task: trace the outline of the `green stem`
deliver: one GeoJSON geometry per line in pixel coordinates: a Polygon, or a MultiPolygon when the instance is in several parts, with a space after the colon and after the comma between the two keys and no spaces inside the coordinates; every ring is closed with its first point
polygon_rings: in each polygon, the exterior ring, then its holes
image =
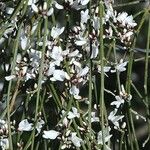
{"type": "MultiPolygon", "coordinates": [[[[150,45],[150,12],[148,16],[149,16],[148,28],[147,43],[146,50],[147,48],[145,59],[145,67],[144,82],[144,87],[145,101],[147,105],[146,110],[147,116],[148,116],[150,116],[150,103],[148,97],[148,71],[149,67],[148,69],[149,65],[149,58],[148,58],[150,51],[149,53],[150,45]]],[[[148,129],[148,134],[150,138],[150,118],[148,117],[147,117],[148,129]]]]}
{"type": "Polygon", "coordinates": [[[124,140],[124,136],[125,132],[123,131],[121,131],[121,136],[119,146],[119,150],[122,150],[123,140],[124,142],[123,138],[124,140]]]}
{"type": "MultiPolygon", "coordinates": [[[[8,127],[9,140],[9,144],[10,150],[13,150],[12,140],[11,131],[11,125],[10,112],[10,108],[9,104],[10,100],[10,95],[12,83],[12,80],[9,81],[9,82],[7,94],[7,113],[8,127]]],[[[14,49],[14,55],[12,64],[11,69],[11,75],[14,75],[15,73],[15,69],[17,56],[19,41],[20,34],[22,26],[22,22],[21,24],[18,31],[17,35],[17,39],[16,37],[14,44],[15,42],[14,46],[13,51],[14,49]]]]}
{"type": "MultiPolygon", "coordinates": [[[[42,55],[40,64],[39,73],[38,83],[37,88],[37,92],[36,105],[35,116],[34,121],[36,122],[37,120],[37,116],[39,109],[40,94],[41,90],[42,82],[43,72],[44,66],[44,62],[45,58],[44,60],[46,46],[47,36],[48,22],[48,18],[45,18],[44,23],[44,37],[43,41],[44,39],[42,50],[42,55]]],[[[35,131],[35,127],[34,129],[34,133],[32,137],[32,143],[31,150],[35,149],[34,148],[35,131]]],[[[34,124],[36,125],[36,123],[34,124]]]]}
{"type": "MultiPolygon", "coordinates": [[[[129,118],[128,129],[131,129],[132,133],[131,131],[130,139],[131,137],[130,141],[131,147],[132,149],[132,145],[135,144],[136,150],[140,150],[139,149],[137,138],[135,132],[134,124],[133,121],[132,114],[130,108],[131,105],[129,101],[127,104],[127,109],[128,107],[126,117],[127,117],[126,120],[128,120],[129,118]],[[134,143],[132,142],[133,140],[134,142],[134,143]]],[[[133,50],[135,46],[136,42],[136,38],[135,38],[132,46],[132,50],[130,51],[129,60],[127,73],[126,88],[127,94],[130,94],[131,83],[132,69],[134,56],[134,52],[133,50]]],[[[136,32],[137,36],[144,22],[147,15],[148,11],[146,10],[142,18],[138,28],[136,32]]]]}
{"type": "MultiPolygon", "coordinates": [[[[121,92],[121,88],[120,79],[120,74],[118,70],[116,68],[117,81],[119,93],[121,92]]],[[[115,44],[116,42],[114,38],[113,43],[113,47],[115,60],[115,64],[117,65],[118,64],[117,60],[116,47],[115,49],[116,45],[115,44]]]]}
{"type": "Polygon", "coordinates": [[[104,49],[103,44],[104,46],[103,39],[103,24],[104,10],[103,1],[100,1],[99,5],[99,9],[100,13],[99,11],[100,15],[99,13],[100,19],[100,51],[99,51],[101,66],[101,72],[100,76],[101,80],[100,88],[101,86],[100,91],[100,116],[101,122],[102,136],[103,146],[103,150],[106,150],[105,138],[104,131],[105,127],[104,118],[104,49]]]}

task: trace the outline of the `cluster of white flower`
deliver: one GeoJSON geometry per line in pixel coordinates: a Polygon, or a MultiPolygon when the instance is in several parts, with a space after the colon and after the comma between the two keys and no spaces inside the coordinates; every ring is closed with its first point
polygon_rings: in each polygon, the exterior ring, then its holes
{"type": "MultiPolygon", "coordinates": [[[[88,93],[84,98],[82,95],[80,89],[89,82],[89,73],[91,69],[92,83],[94,73],[92,72],[101,73],[103,69],[106,76],[108,72],[113,73],[126,71],[127,62],[122,59],[117,63],[112,62],[108,60],[103,64],[106,65],[102,68],[99,60],[99,46],[100,26],[99,7],[91,2],[91,9],[88,5],[91,0],[72,0],[58,1],[54,0],[47,2],[42,2],[38,0],[29,0],[24,2],[20,8],[25,7],[27,10],[22,9],[14,16],[16,10],[11,7],[5,7],[2,13],[6,13],[5,17],[10,19],[0,25],[5,29],[0,38],[0,45],[3,45],[6,41],[15,42],[10,38],[15,38],[17,44],[15,45],[13,50],[17,50],[15,66],[13,72],[11,72],[12,67],[11,64],[5,63],[1,66],[3,71],[5,72],[5,78],[6,82],[12,80],[16,81],[21,79],[19,88],[26,86],[28,81],[35,81],[31,82],[33,88],[26,87],[26,93],[29,94],[37,90],[38,80],[43,53],[44,53],[44,64],[42,70],[42,86],[48,83],[59,86],[59,83],[63,83],[64,86],[61,92],[62,99],[60,98],[63,102],[59,102],[66,105],[72,96],[74,101],[83,101],[88,105],[88,93]],[[46,32],[44,34],[43,23],[46,18],[48,22],[46,32]],[[71,16],[74,11],[77,13],[78,17],[74,17],[70,21],[71,16]],[[92,61],[93,65],[90,69],[89,61],[92,61]],[[27,11],[27,16],[24,16],[24,11],[27,11]],[[60,15],[61,19],[59,17],[59,12],[63,13],[60,15]]],[[[78,130],[89,133],[88,127],[88,123],[84,123],[89,119],[85,110],[79,112],[74,103],[69,111],[63,106],[59,110],[59,115],[61,121],[51,129],[43,127],[48,125],[46,120],[39,118],[36,121],[24,119],[18,124],[17,132],[24,132],[36,130],[38,136],[42,134],[42,139],[59,140],[63,142],[61,149],[63,149],[75,147],[80,149],[81,146],[86,143],[83,137],[74,128],[73,120],[78,120],[83,116],[86,118],[82,125],[77,123],[78,130]],[[56,127],[65,128],[65,130],[57,130],[56,127]]],[[[131,42],[131,38],[134,33],[134,29],[137,24],[134,21],[132,16],[128,16],[126,12],[117,13],[112,6],[113,1],[109,0],[105,0],[104,6],[106,11],[104,12],[103,25],[105,32],[104,38],[114,39],[118,40],[127,46],[130,46],[131,42]]],[[[118,111],[124,103],[132,98],[131,95],[127,94],[122,86],[119,96],[115,96],[116,100],[111,103],[111,105],[115,106],[114,110],[109,114],[108,119],[113,124],[115,129],[119,129],[124,115],[122,114],[118,115],[119,111],[118,111]]],[[[102,131],[96,132],[92,130],[92,134],[96,136],[91,138],[95,139],[98,145],[102,145],[106,142],[106,148],[109,150],[108,142],[112,136],[110,133],[111,128],[105,126],[104,133],[104,142],[102,139],[102,131]]],[[[3,135],[0,139],[0,145],[4,150],[9,148],[7,136],[8,132],[6,121],[0,120],[0,135],[3,135]]],[[[98,108],[96,107],[91,112],[91,123],[100,122],[99,112],[98,108]]],[[[45,93],[51,95],[56,94],[49,90],[45,93]]],[[[32,93],[31,97],[35,95],[32,93]]],[[[3,50],[4,53],[7,50],[3,50]]]]}
{"type": "Polygon", "coordinates": [[[116,39],[118,39],[123,43],[126,48],[126,46],[129,47],[131,45],[132,41],[132,35],[134,35],[134,29],[137,24],[133,19],[133,16],[132,15],[128,16],[129,15],[125,12],[123,12],[117,13],[117,11],[113,9],[112,5],[110,4],[112,3],[107,3],[107,5],[105,6],[107,6],[105,18],[105,24],[109,24],[109,26],[106,30],[106,37],[112,39],[112,37],[116,36],[116,39]]]}
{"type": "Polygon", "coordinates": [[[0,118],[0,147],[4,150],[9,148],[8,134],[8,126],[5,120],[1,120],[0,118]]]}
{"type": "Polygon", "coordinates": [[[125,122],[122,122],[122,118],[124,118],[124,115],[120,114],[122,115],[116,115],[119,109],[123,107],[124,103],[129,101],[133,98],[132,97],[131,95],[126,93],[123,85],[121,85],[121,90],[119,95],[115,96],[116,101],[111,102],[110,106],[111,105],[115,106],[114,110],[111,112],[110,113],[108,117],[108,121],[109,120],[114,124],[114,128],[117,129],[119,129],[120,128],[119,122],[123,125],[120,127],[124,128],[125,128],[126,124],[125,122]]]}

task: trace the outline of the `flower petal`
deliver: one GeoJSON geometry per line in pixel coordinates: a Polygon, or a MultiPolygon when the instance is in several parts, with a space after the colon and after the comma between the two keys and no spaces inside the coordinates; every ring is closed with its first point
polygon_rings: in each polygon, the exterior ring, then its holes
{"type": "Polygon", "coordinates": [[[54,130],[48,130],[50,131],[46,131],[42,132],[45,134],[43,134],[43,138],[48,139],[53,139],[53,140],[57,138],[57,137],[60,133],[54,130]]]}
{"type": "Polygon", "coordinates": [[[32,128],[33,124],[31,123],[29,123],[27,119],[23,119],[25,120],[22,120],[19,124],[18,130],[21,131],[29,131],[33,130],[33,126],[32,128]]]}

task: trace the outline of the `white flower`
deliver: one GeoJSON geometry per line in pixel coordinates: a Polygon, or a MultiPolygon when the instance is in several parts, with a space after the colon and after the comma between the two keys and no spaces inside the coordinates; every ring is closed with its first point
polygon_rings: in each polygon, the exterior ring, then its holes
{"type": "MultiPolygon", "coordinates": [[[[110,18],[116,18],[114,14],[114,12],[112,8],[108,8],[105,16],[105,20],[106,22],[109,21],[110,18]]],[[[115,20],[114,21],[115,23],[115,20]]]]}
{"type": "Polygon", "coordinates": [[[21,47],[24,51],[25,50],[27,46],[28,39],[25,35],[21,37],[21,47]]]}
{"type": "Polygon", "coordinates": [[[31,33],[32,36],[36,30],[38,26],[38,22],[34,22],[32,26],[31,33]]]}
{"type": "Polygon", "coordinates": [[[61,61],[63,61],[62,50],[60,46],[54,46],[52,50],[52,52],[50,56],[52,57],[50,58],[53,58],[56,62],[57,66],[59,66],[61,61]]]}
{"type": "Polygon", "coordinates": [[[47,10],[47,2],[44,2],[43,5],[43,10],[47,10]]]}
{"type": "Polygon", "coordinates": [[[99,122],[99,117],[96,117],[96,113],[95,112],[91,112],[91,122],[99,122]]]}
{"type": "Polygon", "coordinates": [[[135,22],[133,19],[133,16],[131,15],[129,16],[125,19],[125,21],[128,27],[134,27],[138,24],[136,23],[135,22]]]}
{"type": "Polygon", "coordinates": [[[80,138],[76,136],[77,133],[76,132],[72,132],[71,135],[70,139],[72,142],[76,147],[80,147],[82,142],[84,141],[80,138]]]}
{"type": "Polygon", "coordinates": [[[98,54],[99,50],[97,45],[94,43],[93,42],[92,47],[91,59],[94,58],[96,58],[98,54]]]}
{"type": "Polygon", "coordinates": [[[47,16],[51,16],[53,14],[54,10],[54,8],[52,6],[47,12],[47,16]]]}
{"type": "Polygon", "coordinates": [[[5,30],[4,34],[3,34],[5,38],[8,38],[8,34],[12,33],[14,29],[15,28],[10,26],[9,28],[5,30]]]}
{"type": "Polygon", "coordinates": [[[14,9],[15,8],[7,7],[6,9],[6,13],[10,15],[13,13],[14,9]]]}
{"type": "Polygon", "coordinates": [[[36,125],[36,128],[39,134],[41,131],[41,129],[45,123],[44,120],[40,119],[39,119],[36,125]]]}
{"type": "Polygon", "coordinates": [[[55,39],[59,37],[59,35],[61,35],[64,31],[65,27],[63,27],[59,28],[57,25],[56,27],[52,27],[51,34],[51,36],[55,39]]]}
{"type": "Polygon", "coordinates": [[[133,36],[133,31],[128,31],[130,32],[126,32],[123,36],[122,34],[122,40],[127,39],[127,41],[130,41],[132,34],[133,36]]]}
{"type": "Polygon", "coordinates": [[[64,124],[66,128],[67,127],[69,122],[67,118],[68,117],[65,117],[62,122],[63,124],[63,126],[64,124]]]}
{"type": "Polygon", "coordinates": [[[87,5],[90,0],[79,0],[77,1],[81,3],[81,5],[87,5]]]}
{"type": "Polygon", "coordinates": [[[112,38],[113,34],[113,32],[112,27],[110,27],[104,31],[108,32],[107,33],[106,37],[110,39],[112,38]]]}
{"type": "Polygon", "coordinates": [[[116,65],[114,70],[111,70],[112,73],[116,72],[117,69],[119,72],[122,72],[126,70],[126,68],[125,68],[127,64],[127,62],[123,62],[122,58],[119,63],[116,65]]]}
{"type": "Polygon", "coordinates": [[[89,69],[90,68],[86,66],[85,68],[79,70],[81,71],[78,73],[78,77],[82,77],[86,75],[88,73],[89,69]]]}
{"type": "Polygon", "coordinates": [[[48,139],[52,139],[53,140],[57,138],[57,137],[60,133],[58,131],[52,130],[48,130],[50,131],[43,131],[44,135],[43,133],[43,138],[48,139]]]}
{"type": "Polygon", "coordinates": [[[9,81],[15,78],[17,76],[13,75],[9,75],[11,76],[7,76],[6,75],[5,80],[9,81]]]}
{"type": "Polygon", "coordinates": [[[81,39],[75,41],[75,44],[78,46],[82,46],[86,44],[87,42],[87,40],[83,38],[79,38],[81,39]]]}
{"type": "Polygon", "coordinates": [[[34,12],[38,13],[39,9],[38,8],[35,4],[32,4],[31,7],[34,12]]]}
{"type": "Polygon", "coordinates": [[[108,120],[110,120],[116,127],[119,128],[119,122],[118,121],[120,120],[124,117],[123,115],[116,115],[117,112],[117,109],[116,109],[110,113],[108,117],[108,120]],[[116,116],[115,115],[116,115],[116,116]]]}
{"type": "Polygon", "coordinates": [[[33,124],[28,122],[28,121],[29,120],[25,119],[23,120],[19,123],[19,125],[18,130],[21,131],[29,131],[33,130],[33,124]]]}
{"type": "Polygon", "coordinates": [[[117,101],[113,101],[111,104],[111,105],[115,105],[117,109],[118,108],[119,108],[121,104],[125,103],[124,102],[124,98],[123,100],[120,96],[115,96],[115,97],[117,101]]]}
{"type": "Polygon", "coordinates": [[[67,117],[68,119],[72,119],[76,117],[79,118],[80,116],[80,115],[77,110],[77,108],[73,107],[72,108],[72,113],[70,110],[67,117]]]}
{"type": "Polygon", "coordinates": [[[116,67],[116,69],[120,72],[122,72],[126,70],[125,66],[127,65],[127,62],[125,62],[118,64],[116,67]]]}
{"type": "Polygon", "coordinates": [[[81,99],[81,96],[79,96],[79,89],[74,85],[70,88],[69,92],[71,92],[69,93],[73,95],[75,99],[81,99]]]}
{"type": "Polygon", "coordinates": [[[8,150],[9,148],[9,142],[8,138],[2,138],[4,139],[0,139],[0,146],[2,149],[3,150],[8,150]]]}
{"type": "Polygon", "coordinates": [[[55,70],[55,63],[50,63],[49,68],[47,72],[48,77],[49,76],[52,75],[55,70]]]}
{"type": "Polygon", "coordinates": [[[81,23],[87,23],[87,20],[91,17],[88,15],[89,11],[87,8],[85,11],[81,11],[81,23]]]}
{"type": "MultiPolygon", "coordinates": [[[[109,141],[112,136],[112,135],[109,134],[110,128],[105,128],[103,132],[104,136],[104,141],[105,143],[109,141]]],[[[97,138],[98,144],[104,145],[103,144],[102,131],[99,131],[98,134],[97,138]]]]}
{"type": "Polygon", "coordinates": [[[28,3],[28,5],[31,5],[37,2],[37,0],[29,0],[28,3]]]}
{"type": "Polygon", "coordinates": [[[117,21],[118,21],[124,25],[125,27],[125,20],[128,15],[126,12],[121,12],[123,13],[119,13],[117,17],[117,21]]]}
{"type": "Polygon", "coordinates": [[[5,120],[1,120],[0,118],[0,129],[5,130],[3,131],[7,131],[8,130],[8,126],[5,120]]]}
{"type": "Polygon", "coordinates": [[[93,19],[93,26],[95,30],[99,30],[100,26],[100,18],[96,16],[94,16],[93,19]]]}
{"type": "Polygon", "coordinates": [[[68,74],[64,71],[62,70],[56,69],[55,71],[54,69],[53,76],[53,77],[49,79],[52,81],[64,81],[65,79],[69,80],[70,78],[68,74]]]}
{"type": "Polygon", "coordinates": [[[60,10],[60,9],[64,9],[64,7],[56,2],[55,0],[54,3],[54,4],[56,8],[60,10]]]}
{"type": "Polygon", "coordinates": [[[68,54],[68,57],[74,57],[79,55],[79,50],[76,50],[68,54]]]}
{"type": "Polygon", "coordinates": [[[29,0],[28,3],[29,6],[31,6],[32,10],[37,13],[39,12],[37,11],[39,11],[37,6],[34,4],[38,1],[36,0],[29,0]]]}
{"type": "MultiPolygon", "coordinates": [[[[107,71],[108,73],[111,68],[112,67],[107,66],[104,66],[103,69],[103,70],[106,74],[107,71]]],[[[98,69],[98,71],[100,74],[102,69],[100,65],[99,64],[98,69]]]]}
{"type": "Polygon", "coordinates": [[[121,12],[123,13],[119,13],[117,17],[117,21],[119,21],[123,26],[127,25],[127,27],[135,27],[137,25],[133,19],[133,16],[132,15],[128,16],[129,15],[125,12],[121,12]]]}

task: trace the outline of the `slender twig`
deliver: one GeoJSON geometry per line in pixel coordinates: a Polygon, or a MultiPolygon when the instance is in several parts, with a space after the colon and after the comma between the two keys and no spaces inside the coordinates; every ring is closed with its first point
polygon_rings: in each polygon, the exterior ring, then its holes
{"type": "MultiPolygon", "coordinates": [[[[11,126],[10,111],[10,104],[9,106],[10,100],[10,95],[12,83],[12,80],[9,81],[9,82],[7,94],[7,101],[6,99],[7,103],[7,114],[8,126],[9,140],[10,150],[13,150],[12,140],[11,131],[11,126]]],[[[19,42],[19,38],[22,26],[22,24],[21,22],[17,35],[17,39],[16,37],[14,44],[15,42],[14,46],[13,51],[14,49],[14,55],[12,64],[11,69],[11,75],[14,75],[15,73],[16,60],[17,56],[19,42]]]]}
{"type": "MultiPolygon", "coordinates": [[[[44,65],[44,59],[46,46],[47,36],[48,23],[48,19],[47,16],[44,20],[44,39],[43,37],[44,42],[43,40],[42,55],[40,65],[39,71],[39,75],[37,89],[37,93],[36,104],[35,115],[35,119],[34,117],[35,123],[37,120],[37,116],[39,109],[40,94],[41,90],[42,82],[43,73],[44,65]]],[[[34,143],[35,133],[34,133],[32,137],[32,143],[31,150],[35,149],[34,148],[34,143]]],[[[34,127],[34,132],[35,132],[35,128],[34,127]]],[[[34,124],[36,125],[36,123],[34,124]]]]}
{"type": "Polygon", "coordinates": [[[102,137],[103,145],[103,149],[106,150],[105,138],[104,131],[105,127],[104,118],[104,68],[103,70],[104,66],[104,49],[103,44],[104,46],[103,41],[103,20],[104,10],[103,1],[100,1],[99,5],[99,9],[100,13],[99,11],[100,15],[99,13],[100,19],[100,49],[99,53],[101,65],[101,72],[100,76],[101,80],[100,87],[100,100],[99,98],[100,102],[99,101],[100,105],[100,117],[101,121],[102,137]]]}
{"type": "MultiPolygon", "coordinates": [[[[130,130],[133,132],[129,134],[129,135],[131,139],[131,140],[130,144],[132,149],[133,149],[133,144],[135,144],[136,149],[139,150],[139,148],[137,138],[135,134],[135,130],[133,120],[132,115],[130,111],[130,105],[131,105],[129,101],[127,104],[128,107],[126,116],[127,118],[126,120],[128,121],[129,118],[129,123],[127,124],[128,126],[128,130],[132,129],[130,130]],[[132,135],[133,133],[133,137],[132,139],[132,135]],[[132,142],[133,140],[134,142],[134,143],[132,142]]],[[[130,52],[128,67],[127,73],[126,88],[127,93],[130,94],[131,82],[132,68],[134,56],[134,52],[132,49],[130,52]]],[[[146,17],[148,12],[146,11],[148,10],[146,10],[142,18],[138,28],[136,32],[137,36],[145,20],[145,16],[146,17]]],[[[133,50],[134,48],[136,43],[136,39],[135,37],[132,47],[133,50]]]]}
{"type": "Polygon", "coordinates": [[[145,57],[145,67],[144,82],[144,87],[145,101],[147,105],[146,110],[147,115],[148,117],[147,116],[148,130],[148,134],[150,138],[150,117],[149,119],[150,113],[150,104],[148,96],[148,74],[149,70],[148,72],[149,68],[148,69],[149,65],[149,57],[148,59],[149,55],[150,51],[149,53],[150,43],[150,14],[147,16],[149,16],[148,27],[147,43],[146,49],[147,47],[147,49],[145,57]]]}

